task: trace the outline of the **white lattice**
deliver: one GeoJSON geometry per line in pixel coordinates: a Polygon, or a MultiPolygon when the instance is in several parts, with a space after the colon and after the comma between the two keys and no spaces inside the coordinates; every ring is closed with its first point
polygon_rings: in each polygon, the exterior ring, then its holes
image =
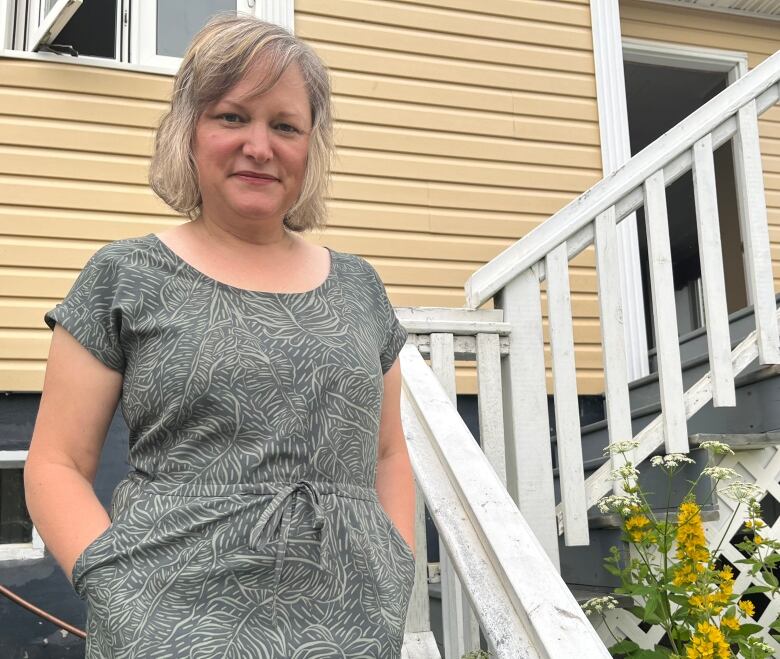
{"type": "MultiPolygon", "coordinates": [[[[755,484],[763,490],[762,508],[765,521],[772,526],[761,533],[766,537],[780,538],[780,517],[775,518],[780,512],[780,448],[771,446],[763,449],[741,450],[733,456],[712,456],[717,465],[735,469],[740,475],[741,480],[755,484]]],[[[737,563],[744,556],[730,541],[743,525],[746,518],[745,506],[740,506],[735,516],[735,503],[727,498],[718,496],[719,519],[704,523],[706,537],[710,547],[715,547],[724,538],[718,555],[729,561],[734,569],[735,576],[734,593],[741,593],[752,585],[765,585],[758,576],[752,578],[745,564],[737,563]]],[[[649,628],[631,613],[623,609],[615,609],[607,612],[606,618],[609,629],[595,615],[590,618],[603,642],[609,646],[615,643],[617,639],[628,638],[644,649],[651,649],[665,635],[660,626],[653,626],[649,628]]],[[[762,612],[760,604],[756,606],[757,616],[756,622],[766,627],[780,615],[780,597],[771,602],[762,594],[749,596],[767,605],[762,612]]],[[[780,656],[780,644],[767,634],[763,634],[763,640],[775,650],[775,656],[780,656]]],[[[728,482],[722,480],[721,488],[728,482]]]]}

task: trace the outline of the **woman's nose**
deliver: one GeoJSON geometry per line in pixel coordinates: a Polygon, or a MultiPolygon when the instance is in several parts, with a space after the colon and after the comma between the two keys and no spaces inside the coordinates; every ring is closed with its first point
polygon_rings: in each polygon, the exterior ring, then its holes
{"type": "Polygon", "coordinates": [[[251,127],[243,144],[243,154],[260,162],[264,162],[272,158],[272,154],[271,137],[267,126],[256,125],[251,127]]]}

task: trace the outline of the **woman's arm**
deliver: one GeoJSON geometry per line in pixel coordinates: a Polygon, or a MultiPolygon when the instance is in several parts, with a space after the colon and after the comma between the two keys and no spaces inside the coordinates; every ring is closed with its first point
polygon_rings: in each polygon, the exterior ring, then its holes
{"type": "Polygon", "coordinates": [[[415,545],[414,529],[415,523],[415,489],[412,469],[409,459],[401,421],[400,406],[401,378],[400,360],[396,360],[393,365],[384,375],[384,390],[380,424],[376,488],[381,504],[414,553],[415,545]]]}
{"type": "Polygon", "coordinates": [[[46,546],[70,578],[75,561],[86,546],[110,525],[110,519],[95,494],[92,486],[104,441],[121,393],[123,375],[103,364],[60,326],[56,324],[52,337],[41,399],[24,473],[26,503],[31,517],[46,546]]]}

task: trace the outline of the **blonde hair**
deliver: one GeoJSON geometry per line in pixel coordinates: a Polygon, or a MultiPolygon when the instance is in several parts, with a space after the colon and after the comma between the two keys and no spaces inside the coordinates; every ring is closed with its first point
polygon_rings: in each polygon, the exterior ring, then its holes
{"type": "Polygon", "coordinates": [[[260,94],[272,87],[291,64],[297,64],[302,74],[310,103],[312,122],[306,168],[299,197],[285,215],[284,224],[289,230],[304,231],[324,227],[326,220],[325,198],[327,191],[333,147],[332,127],[331,88],[327,68],[312,48],[283,28],[250,16],[223,12],[216,15],[195,35],[186,52],[174,81],[170,108],[162,117],[155,136],[154,149],[149,170],[149,184],[156,194],[172,208],[192,220],[202,215],[202,201],[193,151],[195,124],[206,106],[218,100],[243,78],[248,69],[261,58],[267,73],[252,94],[260,94]]]}

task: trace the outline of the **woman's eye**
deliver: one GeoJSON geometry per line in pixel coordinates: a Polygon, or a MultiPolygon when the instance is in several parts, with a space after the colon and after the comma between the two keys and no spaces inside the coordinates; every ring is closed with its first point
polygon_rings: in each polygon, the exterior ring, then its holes
{"type": "Polygon", "coordinates": [[[298,132],[296,128],[289,124],[285,123],[281,123],[276,126],[283,132],[291,132],[289,133],[298,132]]]}
{"type": "Polygon", "coordinates": [[[218,118],[222,118],[223,119],[228,123],[237,123],[236,121],[232,121],[231,118],[235,118],[239,120],[240,122],[241,118],[238,114],[232,113],[224,113],[218,116],[218,118]]]}

